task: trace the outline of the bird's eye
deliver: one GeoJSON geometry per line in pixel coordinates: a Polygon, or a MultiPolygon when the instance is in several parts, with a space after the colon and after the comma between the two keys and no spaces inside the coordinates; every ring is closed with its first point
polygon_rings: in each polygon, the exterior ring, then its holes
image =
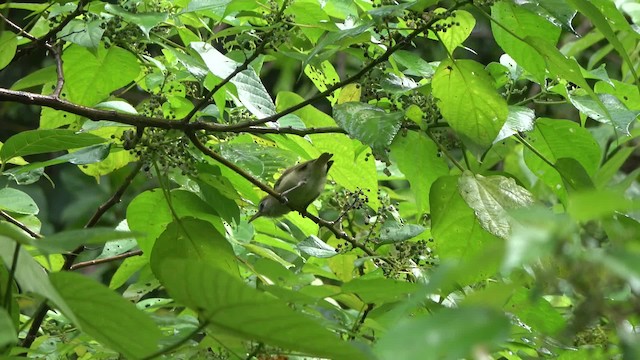
{"type": "Polygon", "coordinates": [[[260,202],[259,205],[259,212],[262,212],[264,210],[265,206],[265,202],[260,202]]]}

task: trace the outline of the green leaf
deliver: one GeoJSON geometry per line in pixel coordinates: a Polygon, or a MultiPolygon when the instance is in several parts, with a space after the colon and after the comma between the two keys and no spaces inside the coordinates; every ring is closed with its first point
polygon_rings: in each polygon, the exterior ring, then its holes
{"type": "Polygon", "coordinates": [[[566,188],[570,190],[575,190],[590,189],[594,188],[594,184],[590,176],[581,164],[576,160],[572,158],[560,158],[555,163],[555,168],[561,176],[566,188]]]}
{"type": "MultiPolygon", "coordinates": [[[[611,20],[608,18],[614,13],[618,13],[616,7],[611,4],[605,5],[605,8],[599,9],[590,1],[580,0],[568,0],[568,3],[578,10],[589,19],[592,23],[605,37],[616,50],[620,56],[627,64],[637,83],[638,77],[635,71],[635,63],[630,59],[624,46],[610,25],[611,20]]],[[[625,29],[629,32],[635,32],[627,23],[626,19],[624,19],[619,23],[626,25],[625,29]]]]}
{"type": "Polygon", "coordinates": [[[516,184],[515,179],[497,175],[485,177],[478,174],[474,174],[469,171],[465,171],[458,180],[458,186],[462,197],[469,206],[474,212],[480,224],[485,230],[494,235],[502,238],[507,239],[511,232],[511,219],[508,213],[509,210],[529,206],[534,202],[533,197],[528,190],[516,184]]]}
{"type": "Polygon", "coordinates": [[[455,10],[450,17],[436,21],[430,29],[438,26],[442,26],[442,30],[439,30],[436,37],[431,30],[429,32],[429,38],[435,39],[439,38],[450,54],[467,39],[472,32],[476,22],[472,14],[463,10],[455,10]],[[448,27],[454,22],[455,26],[448,27]]]}
{"type": "Polygon", "coordinates": [[[235,277],[218,268],[199,262],[184,260],[164,259],[159,265],[161,270],[160,279],[172,297],[200,313],[201,318],[209,322],[213,336],[231,334],[247,340],[254,340],[307,355],[330,358],[355,359],[365,359],[365,355],[351,345],[346,343],[310,318],[290,308],[286,303],[251,288],[235,277]]]}
{"type": "Polygon", "coordinates": [[[574,33],[572,22],[577,12],[566,3],[553,0],[521,0],[518,4],[544,18],[551,23],[556,25],[560,25],[565,29],[574,33]]]}
{"type": "Polygon", "coordinates": [[[404,319],[388,330],[375,346],[375,353],[382,359],[455,359],[472,357],[473,350],[479,348],[490,348],[500,344],[509,337],[510,321],[503,313],[481,308],[464,308],[443,309],[432,315],[424,315],[410,319],[404,319]]]}
{"type": "Polygon", "coordinates": [[[334,106],[334,117],[339,126],[346,130],[349,135],[354,138],[371,147],[376,154],[384,154],[386,149],[392,142],[400,127],[403,116],[401,112],[388,113],[384,110],[368,104],[356,102],[349,102],[334,106]]]}
{"type": "MultiPolygon", "coordinates": [[[[116,100],[112,101],[101,102],[94,107],[98,109],[113,110],[124,113],[133,114],[138,114],[137,110],[130,104],[125,101],[116,100]]],[[[115,126],[121,126],[123,125],[115,122],[115,126]]]]}
{"type": "Polygon", "coordinates": [[[18,335],[11,317],[5,308],[0,308],[0,349],[5,349],[13,346],[18,343],[18,335]]]}
{"type": "Polygon", "coordinates": [[[562,78],[575,84],[587,92],[590,97],[598,104],[604,114],[609,118],[611,117],[606,107],[596,95],[593,91],[589,84],[583,76],[580,66],[573,58],[569,59],[559,51],[556,47],[537,37],[526,37],[525,41],[533,47],[542,55],[545,60],[547,70],[558,77],[562,78]]]}
{"type": "Polygon", "coordinates": [[[0,210],[5,210],[13,213],[34,215],[39,213],[39,208],[33,199],[27,194],[19,190],[11,188],[2,188],[0,191],[0,210]]]}
{"type": "Polygon", "coordinates": [[[495,249],[502,247],[502,240],[483,229],[479,224],[473,210],[469,207],[458,191],[458,176],[446,176],[438,179],[432,186],[430,196],[432,220],[431,232],[434,240],[435,251],[443,261],[452,261],[463,265],[468,264],[473,269],[463,273],[458,281],[463,284],[473,283],[487,278],[495,273],[499,267],[501,252],[495,249]]]}
{"type": "Polygon", "coordinates": [[[71,130],[55,129],[57,130],[30,130],[21,132],[9,138],[5,143],[0,150],[0,158],[4,163],[15,157],[42,153],[46,153],[58,151],[85,147],[105,142],[106,140],[101,137],[87,133],[77,133],[71,130]]]}
{"type": "MultiPolygon", "coordinates": [[[[94,54],[89,49],[76,45],[71,45],[65,49],[62,56],[64,67],[65,82],[63,90],[65,99],[80,105],[92,106],[108,98],[113,91],[127,85],[135,79],[140,73],[140,66],[134,54],[116,46],[112,46],[108,49],[99,46],[94,54]]],[[[40,128],[45,129],[57,128],[61,126],[79,121],[80,116],[49,108],[43,108],[41,115],[40,128]]],[[[46,85],[43,91],[49,91],[46,85]]]]}
{"type": "Polygon", "coordinates": [[[508,302],[504,305],[505,310],[517,316],[524,323],[542,333],[551,335],[556,334],[565,327],[566,322],[563,316],[545,299],[537,296],[530,291],[520,287],[510,298],[508,302]]]}
{"type": "Polygon", "coordinates": [[[163,271],[162,266],[167,258],[173,258],[202,263],[214,266],[237,278],[238,270],[237,261],[232,247],[222,234],[208,222],[188,217],[180,219],[169,224],[166,229],[158,238],[154,245],[150,260],[151,268],[158,278],[163,271]]]}
{"type": "MultiPolygon", "coordinates": [[[[248,69],[242,71],[231,79],[231,83],[236,86],[238,93],[238,98],[247,109],[254,115],[259,118],[263,118],[275,114],[275,104],[253,68],[249,67],[248,69]]],[[[192,42],[190,45],[202,58],[210,72],[216,76],[223,79],[230,75],[241,64],[229,58],[221,53],[208,43],[198,42],[192,42]]]]}
{"type": "Polygon", "coordinates": [[[335,256],[338,254],[337,250],[320,239],[314,235],[311,235],[304,240],[297,244],[297,248],[302,252],[308,255],[319,258],[327,258],[335,256]]]}
{"type": "Polygon", "coordinates": [[[10,64],[14,57],[17,49],[18,40],[16,34],[12,32],[8,31],[0,31],[0,69],[4,68],[9,64],[10,64]]]}
{"type": "Polygon", "coordinates": [[[354,293],[366,303],[380,303],[401,301],[407,299],[410,295],[419,291],[421,287],[419,284],[385,278],[371,279],[356,278],[344,284],[341,288],[344,293],[354,293]]]}
{"type": "Polygon", "coordinates": [[[508,54],[523,68],[533,75],[538,83],[543,84],[546,76],[545,62],[543,57],[531,46],[522,40],[526,37],[538,37],[547,44],[554,47],[559,38],[561,32],[561,28],[521,6],[512,2],[496,2],[492,7],[492,17],[495,19],[491,23],[492,32],[496,41],[503,50],[508,54]]]}
{"type": "Polygon", "coordinates": [[[216,215],[215,209],[203,201],[195,194],[191,192],[183,190],[175,190],[171,191],[171,203],[173,211],[169,208],[163,192],[159,189],[154,189],[142,193],[132,200],[127,209],[127,221],[129,226],[132,231],[142,233],[146,235],[137,237],[138,244],[145,254],[151,254],[154,242],[165,230],[166,226],[174,221],[173,214],[175,214],[178,218],[191,217],[207,221],[217,229],[219,233],[224,233],[225,229],[219,216],[216,215]],[[153,217],[148,215],[153,213],[153,217]]]}
{"type": "Polygon", "coordinates": [[[527,208],[519,209],[511,211],[510,214],[514,218],[518,225],[512,229],[512,234],[507,241],[507,251],[502,266],[502,271],[508,273],[514,269],[519,269],[524,265],[537,262],[557,249],[559,242],[564,242],[574,237],[578,230],[574,221],[566,214],[556,214],[551,209],[537,205],[527,208]]]}
{"type": "Polygon", "coordinates": [[[640,199],[629,199],[623,192],[610,189],[583,191],[570,194],[568,204],[567,211],[575,220],[584,222],[601,218],[611,215],[617,212],[626,212],[630,210],[636,210],[640,209],[640,199]]]}
{"type": "Polygon", "coordinates": [[[600,101],[598,102],[587,96],[577,96],[569,94],[569,99],[574,106],[581,112],[593,119],[602,123],[611,124],[624,135],[629,135],[629,126],[640,116],[640,111],[630,111],[618,98],[613,95],[607,94],[600,94],[597,96],[600,101]],[[601,107],[603,103],[608,111],[604,112],[601,107]]]}
{"type": "Polygon", "coordinates": [[[407,75],[418,76],[426,78],[430,78],[434,75],[437,67],[429,63],[424,60],[418,55],[412,52],[404,50],[400,50],[393,53],[391,57],[395,61],[407,69],[403,72],[407,75]]]}
{"type": "MultiPolygon", "coordinates": [[[[19,248],[17,265],[15,271],[15,279],[19,285],[22,292],[27,293],[35,293],[49,300],[68,318],[72,321],[77,320],[71,307],[51,283],[46,271],[34,259],[24,248],[19,248]]],[[[8,269],[12,267],[15,248],[19,242],[15,236],[7,236],[8,230],[5,228],[13,226],[5,222],[0,222],[0,257],[8,269]]],[[[19,235],[23,236],[24,232],[19,235]]]]}
{"type": "Polygon", "coordinates": [[[33,245],[37,248],[44,254],[56,254],[63,253],[74,250],[81,245],[96,245],[103,244],[109,241],[131,238],[135,236],[135,233],[124,231],[118,231],[108,228],[92,228],[88,229],[82,229],[63,231],[33,242],[33,245]]]}
{"type": "Polygon", "coordinates": [[[156,26],[168,19],[168,14],[164,13],[149,12],[143,13],[131,13],[123,9],[119,6],[110,4],[106,4],[104,8],[106,12],[122,17],[125,21],[138,26],[147,37],[149,37],[149,32],[156,26]]]}
{"type": "Polygon", "coordinates": [[[459,60],[455,62],[447,60],[440,63],[432,82],[434,96],[438,99],[438,108],[451,127],[462,139],[469,148],[476,153],[483,153],[495,140],[508,116],[508,110],[506,102],[496,91],[493,85],[493,80],[484,69],[483,65],[471,60],[459,60]]]}
{"type": "Polygon", "coordinates": [[[593,182],[597,188],[601,188],[605,186],[613,179],[616,174],[631,155],[635,151],[635,147],[627,146],[621,146],[613,155],[609,157],[607,161],[598,169],[594,176],[593,182]]]}
{"type": "Polygon", "coordinates": [[[103,34],[106,31],[100,26],[104,23],[102,19],[85,22],[77,19],[72,19],[57,35],[65,40],[83,47],[95,50],[99,47],[103,34]]]}
{"type": "Polygon", "coordinates": [[[81,275],[69,272],[59,272],[50,275],[52,283],[73,310],[77,317],[74,323],[84,332],[98,341],[130,358],[141,358],[156,351],[161,335],[160,331],[150,317],[138,309],[131,303],[99,283],[81,275]]]}
{"type": "Polygon", "coordinates": [[[108,144],[99,144],[87,147],[74,152],[43,162],[32,163],[27,165],[13,168],[5,172],[9,174],[16,175],[42,168],[68,162],[77,165],[93,164],[102,161],[109,155],[111,144],[107,143],[108,144]]]}
{"type": "Polygon", "coordinates": [[[397,136],[394,140],[391,147],[391,158],[409,182],[411,191],[415,199],[417,210],[419,214],[428,213],[430,209],[429,195],[432,184],[441,176],[449,175],[449,168],[446,161],[440,153],[436,144],[429,138],[426,135],[411,131],[405,135],[397,136]],[[416,164],[423,164],[423,166],[416,166],[416,164]],[[428,168],[428,172],[423,170],[428,168]]]}
{"type": "Polygon", "coordinates": [[[388,244],[392,243],[405,241],[415,237],[423,233],[426,229],[422,226],[415,224],[402,224],[392,219],[389,219],[385,221],[380,230],[380,236],[379,236],[381,244],[388,244]]]}
{"type": "Polygon", "coordinates": [[[509,113],[506,121],[495,140],[494,143],[501,141],[517,133],[528,132],[533,129],[535,117],[535,112],[527,107],[519,106],[509,106],[509,113]]]}
{"type": "Polygon", "coordinates": [[[44,85],[45,83],[52,82],[56,80],[56,70],[55,65],[51,65],[37,70],[17,81],[12,85],[11,90],[22,90],[40,85],[44,85]]]}
{"type": "MultiPolygon", "coordinates": [[[[572,158],[578,161],[591,177],[596,171],[601,158],[601,151],[597,143],[589,131],[578,124],[568,120],[541,118],[536,121],[534,130],[526,135],[528,140],[538,153],[548,161],[554,163],[561,158],[572,158]]],[[[524,159],[529,169],[562,198],[566,198],[566,190],[563,185],[562,179],[558,172],[549,165],[535,153],[525,147],[524,154],[524,159]]]]}

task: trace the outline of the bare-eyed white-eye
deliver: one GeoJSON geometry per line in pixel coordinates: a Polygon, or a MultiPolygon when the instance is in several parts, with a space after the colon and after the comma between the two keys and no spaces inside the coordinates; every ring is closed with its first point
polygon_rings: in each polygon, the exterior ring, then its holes
{"type": "Polygon", "coordinates": [[[287,204],[282,203],[277,199],[269,195],[265,197],[260,201],[257,213],[250,218],[249,222],[251,222],[259,217],[276,217],[281,216],[291,211],[291,208],[295,209],[304,210],[321,194],[324,189],[328,172],[334,162],[330,160],[333,154],[327,153],[323,153],[316,159],[304,162],[291,167],[285,170],[276,182],[273,189],[287,199],[287,204]]]}

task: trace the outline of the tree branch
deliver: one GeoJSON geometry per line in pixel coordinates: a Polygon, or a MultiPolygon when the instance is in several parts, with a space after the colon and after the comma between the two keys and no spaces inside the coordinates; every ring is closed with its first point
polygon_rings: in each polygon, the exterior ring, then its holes
{"type": "Polygon", "coordinates": [[[129,251],[121,254],[106,258],[96,259],[88,261],[81,262],[74,264],[70,267],[70,270],[76,270],[82,268],[96,265],[111,262],[136,256],[141,256],[144,252],[141,250],[132,250],[134,251],[129,251]]]}
{"type": "Polygon", "coordinates": [[[4,211],[0,209],[0,216],[4,217],[7,221],[15,225],[24,231],[32,237],[38,239],[43,237],[39,234],[35,232],[30,229],[25,225],[4,211]]]}

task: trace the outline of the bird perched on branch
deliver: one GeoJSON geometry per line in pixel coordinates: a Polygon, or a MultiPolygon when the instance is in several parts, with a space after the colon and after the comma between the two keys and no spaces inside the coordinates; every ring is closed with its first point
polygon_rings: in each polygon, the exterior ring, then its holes
{"type": "Polygon", "coordinates": [[[293,166],[285,170],[274,186],[274,190],[279,193],[286,199],[286,203],[283,203],[271,195],[266,196],[260,201],[257,213],[250,218],[249,223],[260,217],[276,217],[284,215],[292,210],[304,210],[321,194],[324,189],[327,177],[327,174],[333,163],[330,159],[334,154],[327,153],[323,153],[316,159],[304,162],[293,166]]]}

